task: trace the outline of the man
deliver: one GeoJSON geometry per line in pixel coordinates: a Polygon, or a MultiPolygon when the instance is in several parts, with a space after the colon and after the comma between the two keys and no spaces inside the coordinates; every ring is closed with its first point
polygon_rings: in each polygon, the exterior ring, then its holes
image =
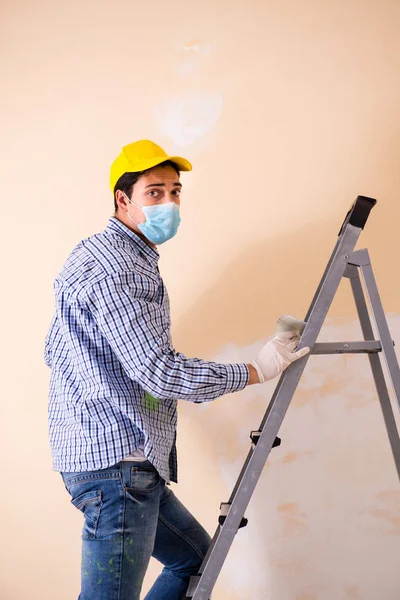
{"type": "Polygon", "coordinates": [[[270,340],[251,364],[222,364],[186,357],[174,349],[171,339],[168,295],[158,269],[158,246],[174,236],[178,230],[181,184],[179,178],[180,170],[189,171],[192,167],[186,159],[169,155],[148,139],[126,145],[111,167],[111,183],[115,212],[104,231],[81,241],[70,254],[55,281],[55,313],[45,343],[45,359],[51,370],[49,401],[49,432],[53,458],[53,469],[60,472],[73,505],[83,512],[81,590],[79,600],[138,600],[151,555],[164,564],[164,568],[145,600],[179,600],[184,598],[191,574],[196,574],[212,539],[170,490],[170,481],[177,482],[176,431],[178,399],[196,402],[205,402],[278,376],[291,362],[307,354],[309,347],[294,353],[300,338],[294,332],[285,332],[270,340]]]}

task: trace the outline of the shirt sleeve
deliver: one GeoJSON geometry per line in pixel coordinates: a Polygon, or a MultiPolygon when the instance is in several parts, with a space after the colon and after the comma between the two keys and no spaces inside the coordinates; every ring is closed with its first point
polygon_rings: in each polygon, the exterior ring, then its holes
{"type": "Polygon", "coordinates": [[[45,339],[44,350],[44,359],[47,366],[52,367],[52,347],[54,338],[54,334],[56,326],[56,316],[54,316],[50,324],[48,332],[45,339]]]}
{"type": "Polygon", "coordinates": [[[100,332],[107,341],[128,376],[157,399],[181,399],[196,402],[206,402],[226,394],[242,390],[249,383],[249,372],[246,363],[226,364],[207,361],[197,358],[189,358],[174,350],[170,336],[170,321],[163,308],[158,302],[151,301],[151,297],[143,283],[140,276],[133,272],[125,272],[108,276],[101,282],[92,287],[88,296],[88,307],[95,320],[100,332]]]}

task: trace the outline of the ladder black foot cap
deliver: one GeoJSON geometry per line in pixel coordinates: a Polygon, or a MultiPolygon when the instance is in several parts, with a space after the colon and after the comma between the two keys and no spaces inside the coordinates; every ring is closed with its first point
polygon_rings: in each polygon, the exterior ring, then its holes
{"type": "MultiPolygon", "coordinates": [[[[239,529],[246,526],[248,523],[248,519],[246,518],[242,518],[239,527],[239,529]]],[[[226,516],[221,515],[218,517],[218,521],[221,526],[223,525],[226,519],[226,516]]]]}
{"type": "MultiPolygon", "coordinates": [[[[250,438],[254,445],[256,445],[258,441],[261,434],[261,432],[259,431],[252,431],[250,434],[250,438]]],[[[276,437],[272,446],[272,448],[279,446],[281,443],[281,438],[277,437],[276,437]]]]}

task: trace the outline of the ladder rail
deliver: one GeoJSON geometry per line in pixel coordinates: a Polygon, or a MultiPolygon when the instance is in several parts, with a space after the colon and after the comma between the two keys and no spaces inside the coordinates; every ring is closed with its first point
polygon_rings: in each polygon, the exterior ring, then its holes
{"type": "Polygon", "coordinates": [[[392,383],[399,408],[400,408],[400,371],[398,362],[391,338],[386,318],[373,271],[369,254],[367,248],[353,253],[350,259],[352,264],[359,263],[360,270],[364,281],[375,322],[379,335],[383,350],[383,352],[387,367],[392,383]]]}
{"type": "MultiPolygon", "coordinates": [[[[377,354],[369,354],[368,356],[379,400],[384,421],[388,435],[390,445],[396,468],[400,480],[400,437],[393,411],[384,375],[380,358],[377,354]]],[[[374,340],[374,334],[365,297],[361,283],[358,268],[354,267],[355,273],[350,279],[353,294],[363,334],[365,340],[374,340]]]]}

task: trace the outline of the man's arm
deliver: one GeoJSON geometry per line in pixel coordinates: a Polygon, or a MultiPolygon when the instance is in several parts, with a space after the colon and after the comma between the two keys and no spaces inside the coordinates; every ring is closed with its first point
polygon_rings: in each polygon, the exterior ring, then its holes
{"type": "Polygon", "coordinates": [[[127,375],[153,396],[160,399],[180,399],[198,402],[210,401],[225,394],[241,390],[251,382],[255,384],[258,380],[256,369],[243,363],[235,364],[217,363],[196,358],[188,358],[181,353],[175,351],[170,340],[169,321],[162,306],[150,299],[146,292],[146,286],[140,275],[134,272],[118,272],[106,278],[92,287],[87,297],[88,307],[100,331],[117,357],[127,375]]]}

